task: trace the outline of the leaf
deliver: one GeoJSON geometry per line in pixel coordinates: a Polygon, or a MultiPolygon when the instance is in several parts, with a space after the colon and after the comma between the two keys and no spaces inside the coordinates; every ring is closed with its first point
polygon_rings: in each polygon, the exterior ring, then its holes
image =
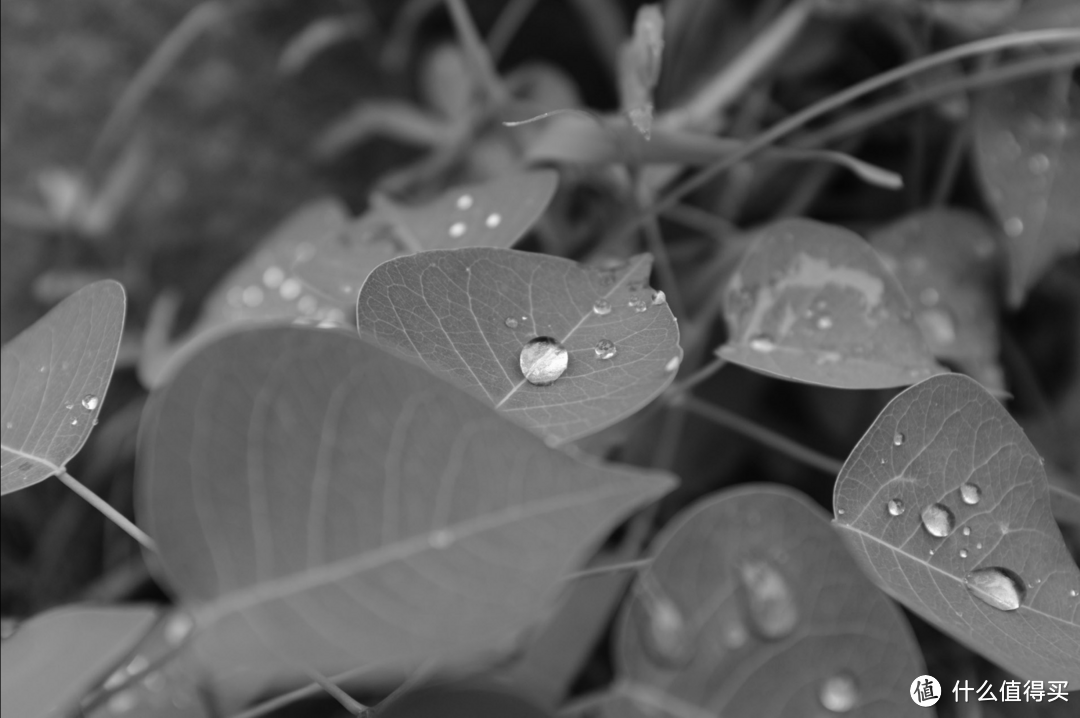
{"type": "Polygon", "coordinates": [[[105,280],[89,285],[69,297],[3,347],[0,410],[2,417],[2,457],[0,461],[0,493],[5,494],[33,485],[59,472],[67,462],[79,452],[96,422],[113,372],[123,328],[126,302],[123,287],[115,281],[105,280]]]}
{"type": "Polygon", "coordinates": [[[1080,625],[1076,622],[1080,603],[1080,574],[1051,515],[1049,491],[1041,460],[1021,429],[1000,404],[973,380],[955,373],[928,379],[894,398],[852,452],[838,478],[834,492],[837,527],[867,574],[893,597],[931,623],[1023,679],[1068,680],[1075,691],[1080,675],[1080,625]],[[976,595],[979,586],[986,586],[987,570],[998,570],[1015,584],[997,582],[1000,599],[1019,598],[1019,609],[1002,610],[976,595]],[[901,501],[899,515],[891,515],[888,502],[901,501]]]}
{"type": "Polygon", "coordinates": [[[911,679],[925,672],[918,647],[901,612],[863,576],[821,510],[800,493],[770,484],[729,489],[695,504],[665,527],[655,541],[653,562],[641,574],[617,626],[617,662],[623,699],[606,707],[610,716],[654,716],[657,705],[690,705],[691,709],[669,714],[738,717],[808,716],[822,714],[822,692],[830,692],[830,700],[848,700],[849,715],[925,715],[907,694],[911,679]],[[664,606],[672,618],[664,620],[664,606]]]}
{"type": "Polygon", "coordinates": [[[372,273],[361,292],[357,309],[360,333],[447,378],[515,420],[555,442],[566,442],[595,432],[638,410],[662,391],[673,378],[682,355],[676,321],[661,295],[646,288],[652,259],[643,254],[616,268],[589,269],[567,259],[510,250],[467,249],[428,252],[387,262],[372,273]],[[563,345],[569,356],[568,366],[553,384],[538,387],[526,381],[519,361],[524,344],[537,337],[551,337],[563,345]]]}
{"type": "Polygon", "coordinates": [[[724,290],[724,311],[730,338],[717,352],[724,359],[762,373],[800,382],[847,389],[885,388],[906,385],[943,370],[933,360],[917,325],[913,322],[911,306],[900,285],[861,237],[843,228],[803,219],[777,221],[760,230],[724,290]]]}
{"type": "Polygon", "coordinates": [[[995,293],[998,252],[997,237],[981,217],[965,211],[939,208],[917,212],[877,230],[869,236],[869,241],[901,284],[915,306],[915,319],[935,357],[950,362],[990,389],[1000,392],[1005,390],[1004,375],[998,360],[999,342],[995,293]]]}
{"type": "Polygon", "coordinates": [[[984,93],[978,106],[974,131],[974,151],[978,172],[989,204],[999,219],[1006,238],[1005,248],[1009,259],[1007,301],[1012,308],[1021,305],[1027,292],[1058,259],[1080,249],[1080,204],[1076,200],[1076,188],[1080,183],[1080,96],[1069,74],[1055,77],[1027,80],[997,87],[984,93]]]}
{"type": "Polygon", "coordinates": [[[659,79],[664,45],[664,17],[659,5],[643,5],[638,9],[635,19],[633,36],[622,46],[619,57],[619,83],[622,108],[636,130],[648,141],[653,121],[653,91],[659,79]]]}
{"type": "Polygon", "coordinates": [[[669,490],[672,481],[664,475],[587,463],[555,449],[456,388],[352,335],[303,327],[261,327],[226,336],[203,349],[151,398],[139,437],[137,510],[157,541],[167,582],[191,610],[204,637],[223,631],[247,631],[260,655],[273,652],[287,664],[309,666],[328,674],[362,666],[403,668],[422,659],[444,659],[494,647],[503,648],[519,631],[539,620],[560,588],[562,577],[622,516],[669,490]]]}
{"type": "Polygon", "coordinates": [[[91,608],[86,607],[66,607],[41,614],[21,625],[16,633],[0,645],[1,702],[3,715],[24,718],[51,718],[69,713],[80,700],[138,641],[154,624],[156,612],[148,607],[91,608]]]}

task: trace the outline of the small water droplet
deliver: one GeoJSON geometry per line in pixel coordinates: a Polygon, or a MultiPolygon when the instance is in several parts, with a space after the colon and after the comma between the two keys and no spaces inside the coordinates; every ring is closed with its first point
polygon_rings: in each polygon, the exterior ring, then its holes
{"type": "Polygon", "coordinates": [[[956,329],[954,321],[947,311],[939,308],[925,310],[919,313],[918,320],[920,327],[930,340],[940,346],[952,344],[956,341],[956,329]]]}
{"type": "Polygon", "coordinates": [[[84,396],[81,402],[84,409],[91,411],[95,410],[99,405],[100,402],[97,396],[90,394],[84,396]]]}
{"type": "Polygon", "coordinates": [[[455,204],[458,209],[462,210],[466,210],[472,207],[474,203],[474,199],[471,195],[465,194],[458,197],[455,204]]]}
{"type": "Polygon", "coordinates": [[[843,515],[846,513],[846,510],[841,508],[837,510],[837,514],[842,516],[843,515]]]}
{"type": "Polygon", "coordinates": [[[953,515],[949,509],[941,504],[933,504],[926,507],[921,514],[922,522],[927,531],[933,536],[940,538],[946,537],[951,533],[954,523],[953,515]]]}
{"type": "Polygon", "coordinates": [[[754,337],[749,340],[749,346],[752,350],[764,353],[770,353],[776,349],[776,345],[770,336],[763,334],[761,334],[754,337]]]}
{"type": "Polygon", "coordinates": [[[816,320],[816,325],[819,330],[825,330],[829,329],[833,327],[833,320],[830,316],[826,315],[822,315],[816,320]]]}
{"type": "Polygon", "coordinates": [[[139,654],[131,659],[125,668],[125,672],[130,676],[133,676],[143,672],[149,667],[149,660],[145,655],[139,654]]]}
{"type": "Polygon", "coordinates": [[[964,503],[970,505],[974,505],[978,504],[981,498],[981,489],[976,485],[972,483],[965,483],[960,487],[961,497],[964,503]]]}
{"type": "Polygon", "coordinates": [[[663,666],[681,667],[687,664],[693,656],[695,647],[682,613],[676,604],[656,586],[644,582],[639,593],[641,607],[646,616],[639,624],[646,651],[655,662],[663,666]]]}
{"type": "Polygon", "coordinates": [[[657,290],[654,295],[651,303],[655,306],[662,305],[666,303],[666,294],[661,290],[657,290]]]}
{"type": "Polygon", "coordinates": [[[131,690],[126,690],[115,694],[108,700],[107,705],[108,710],[114,714],[122,714],[130,711],[138,705],[138,697],[135,691],[131,690]]]}
{"type": "Polygon", "coordinates": [[[170,618],[164,629],[164,637],[168,643],[175,646],[181,643],[190,633],[194,626],[194,622],[190,616],[184,613],[177,613],[170,618]]]}
{"type": "Polygon", "coordinates": [[[433,531],[429,534],[428,541],[429,545],[433,548],[440,549],[445,549],[454,543],[454,536],[451,531],[444,529],[439,530],[433,531]]]}
{"type": "Polygon", "coordinates": [[[971,534],[971,528],[968,526],[964,526],[962,530],[962,534],[965,536],[970,536],[971,534]]]}
{"type": "Polygon", "coordinates": [[[294,277],[290,277],[282,282],[279,288],[279,293],[282,298],[287,301],[291,301],[297,299],[302,292],[303,288],[301,282],[294,277]]]}
{"type": "Polygon", "coordinates": [[[463,222],[454,222],[449,229],[449,235],[454,238],[460,238],[467,232],[467,225],[463,222]]]}
{"type": "Polygon", "coordinates": [[[1076,589],[1072,589],[1071,591],[1070,589],[1069,595],[1072,597],[1076,597],[1080,596],[1080,592],[1076,589]]]}
{"type": "Polygon", "coordinates": [[[904,443],[905,439],[905,435],[900,432],[894,433],[893,442],[893,446],[900,446],[904,443]]]}
{"type": "Polygon", "coordinates": [[[981,549],[983,548],[983,544],[981,542],[977,542],[976,545],[976,549],[982,550],[981,549]]]}
{"type": "Polygon", "coordinates": [[[1039,175],[1043,174],[1049,170],[1051,163],[1049,158],[1046,154],[1038,153],[1031,156],[1028,161],[1028,167],[1033,174],[1039,175]]]}
{"type": "Polygon", "coordinates": [[[491,213],[486,217],[485,221],[485,225],[489,228],[494,228],[498,227],[501,223],[502,219],[501,215],[497,213],[491,213]]]}
{"type": "Polygon", "coordinates": [[[681,362],[680,358],[676,356],[668,360],[665,366],[665,371],[672,372],[677,370],[681,362]]]}
{"type": "Polygon", "coordinates": [[[72,410],[74,407],[74,403],[67,403],[66,405],[65,403],[65,408],[68,410],[72,410]]]}
{"type": "Polygon", "coordinates": [[[519,322],[516,318],[512,317],[507,317],[504,321],[505,326],[509,328],[514,329],[519,326],[519,322]]]}
{"type": "Polygon", "coordinates": [[[271,266],[264,271],[262,279],[266,287],[273,289],[278,288],[285,278],[285,272],[279,267],[275,266],[271,266]]]}
{"type": "Polygon", "coordinates": [[[644,299],[636,297],[628,301],[628,306],[632,309],[637,313],[641,313],[647,311],[647,305],[644,299]]]}
{"type": "Polygon", "coordinates": [[[522,348],[519,360],[520,368],[527,381],[538,386],[543,386],[552,384],[564,373],[568,365],[568,353],[561,343],[550,337],[543,336],[532,339],[522,348]]]}
{"type": "Polygon", "coordinates": [[[596,315],[603,316],[609,314],[612,310],[611,304],[607,300],[599,299],[594,304],[592,310],[596,315]]]}
{"type": "Polygon", "coordinates": [[[778,639],[790,634],[798,621],[798,610],[793,593],[783,575],[775,568],[766,562],[748,562],[739,567],[742,583],[746,591],[748,613],[752,624],[765,639],[778,639]]]}
{"type": "Polygon", "coordinates": [[[70,423],[73,427],[74,426],[78,425],[78,419],[75,419],[73,418],[70,423]]]}
{"type": "Polygon", "coordinates": [[[1024,230],[1024,222],[1018,217],[1013,216],[1005,220],[1002,226],[1005,233],[1009,236],[1014,238],[1020,236],[1024,230]]]}
{"type": "Polygon", "coordinates": [[[896,517],[902,515],[905,511],[905,506],[903,500],[896,498],[888,500],[887,507],[888,512],[891,516],[896,517]]]}
{"type": "Polygon", "coordinates": [[[824,681],[821,687],[819,698],[823,707],[832,712],[848,712],[856,706],[859,700],[859,692],[857,683],[851,675],[842,673],[831,677],[824,681]]]}
{"type": "Polygon", "coordinates": [[[602,339],[597,342],[594,348],[597,358],[604,360],[610,359],[616,355],[617,349],[614,343],[608,339],[602,339]]]}
{"type": "Polygon", "coordinates": [[[1018,610],[1023,600],[1025,591],[1023,587],[1023,583],[1017,575],[1005,569],[995,567],[976,570],[966,576],[965,581],[967,587],[975,597],[981,600],[989,605],[1004,611],[1018,610]]]}
{"type": "Polygon", "coordinates": [[[967,558],[969,554],[967,549],[961,549],[959,552],[959,556],[962,558],[967,558]]]}

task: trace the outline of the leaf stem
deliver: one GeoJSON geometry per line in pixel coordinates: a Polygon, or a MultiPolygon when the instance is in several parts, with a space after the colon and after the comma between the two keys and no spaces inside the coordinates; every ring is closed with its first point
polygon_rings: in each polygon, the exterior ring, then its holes
{"type": "Polygon", "coordinates": [[[91,490],[69,474],[66,469],[62,468],[56,475],[60,481],[129,535],[145,549],[153,553],[158,553],[156,543],[130,520],[91,490]]]}
{"type": "Polygon", "coordinates": [[[626,561],[603,564],[583,569],[569,574],[565,576],[565,580],[569,581],[573,581],[596,576],[625,571],[636,571],[649,566],[652,562],[652,558],[644,558],[626,561]]]}
{"type": "MultiPolygon", "coordinates": [[[[314,682],[258,704],[240,713],[233,715],[232,718],[261,718],[297,701],[318,695],[324,690],[320,683],[314,682]]],[[[328,680],[335,683],[350,680],[358,677],[371,670],[373,666],[363,666],[331,676],[328,680]]]]}
{"type": "Polygon", "coordinates": [[[840,472],[843,462],[804,446],[772,430],[754,423],[747,419],[725,409],[703,401],[691,395],[683,395],[677,402],[687,410],[726,428],[728,428],[764,445],[782,452],[790,457],[834,476],[840,472]]]}

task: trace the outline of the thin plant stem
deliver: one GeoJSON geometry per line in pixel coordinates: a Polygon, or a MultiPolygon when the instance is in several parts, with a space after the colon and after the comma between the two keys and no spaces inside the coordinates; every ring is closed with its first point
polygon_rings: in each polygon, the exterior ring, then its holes
{"type": "Polygon", "coordinates": [[[669,254],[666,249],[657,218],[653,216],[644,226],[644,232],[647,246],[654,257],[659,277],[667,292],[666,300],[672,312],[677,318],[685,317],[683,304],[677,278],[671,263],[669,254]]]}
{"type": "Polygon", "coordinates": [[[701,367],[685,380],[681,382],[671,385],[664,393],[668,401],[675,401],[677,397],[687,394],[692,389],[706,380],[719,371],[727,363],[725,359],[717,355],[707,364],[701,367]]]}
{"type": "Polygon", "coordinates": [[[804,446],[772,430],[754,423],[747,419],[716,405],[710,404],[691,395],[683,395],[677,402],[687,410],[719,425],[737,432],[768,447],[778,450],[792,458],[818,469],[825,473],[835,475],[842,469],[843,462],[804,446]]]}
{"type": "Polygon", "coordinates": [[[932,192],[929,203],[933,207],[939,207],[945,204],[951,194],[972,135],[972,120],[968,118],[954,129],[949,140],[937,179],[932,192]]]}
{"type": "Polygon", "coordinates": [[[490,102],[497,106],[502,106],[507,98],[507,92],[497,73],[492,57],[482,39],[464,0],[445,0],[449,12],[459,39],[472,66],[480,86],[484,88],[490,102]]]}
{"type": "MultiPolygon", "coordinates": [[[[319,683],[314,682],[307,685],[268,700],[232,716],[232,718],[261,718],[297,701],[316,696],[324,690],[319,683]]],[[[337,683],[353,679],[373,670],[373,666],[364,666],[331,676],[328,680],[337,683]]]]}
{"type": "Polygon", "coordinates": [[[510,0],[502,10],[487,36],[486,43],[492,60],[496,65],[505,52],[511,41],[520,29],[525,20],[534,8],[538,0],[510,0]]]}
{"type": "Polygon", "coordinates": [[[739,231],[738,227],[728,220],[696,206],[685,204],[677,204],[665,210],[662,215],[686,227],[703,233],[722,237],[734,234],[739,231]]]}
{"type": "Polygon", "coordinates": [[[565,576],[565,580],[570,581],[574,581],[601,575],[626,571],[636,571],[649,566],[652,562],[652,558],[644,558],[619,562],[604,564],[583,569],[569,574],[565,576]]]}
{"type": "Polygon", "coordinates": [[[153,553],[158,553],[156,543],[130,520],[91,490],[69,474],[65,469],[61,468],[56,475],[60,481],[129,535],[145,549],[153,553]]]}
{"type": "Polygon", "coordinates": [[[350,696],[333,681],[312,668],[308,667],[304,670],[312,680],[325,692],[333,698],[348,712],[352,715],[359,717],[368,713],[368,707],[356,701],[350,696]]]}

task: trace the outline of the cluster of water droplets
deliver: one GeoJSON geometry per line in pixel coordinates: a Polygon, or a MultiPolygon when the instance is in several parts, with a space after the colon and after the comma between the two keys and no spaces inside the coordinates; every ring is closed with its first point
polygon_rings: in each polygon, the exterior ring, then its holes
{"type": "MultiPolygon", "coordinates": [[[[296,322],[303,323],[313,323],[321,327],[339,326],[345,324],[345,312],[338,307],[321,305],[316,297],[307,291],[304,283],[299,277],[290,275],[281,267],[274,264],[263,269],[260,283],[230,288],[225,295],[226,303],[235,310],[256,310],[278,299],[288,304],[293,304],[301,316],[296,322]]],[[[295,265],[311,262],[316,253],[315,246],[303,242],[294,249],[295,265]]],[[[344,286],[340,288],[344,295],[352,299],[353,286],[344,286]]]]}
{"type": "MultiPolygon", "coordinates": [[[[468,224],[464,221],[460,220],[455,220],[449,225],[448,232],[449,236],[456,239],[464,237],[469,230],[468,224]]],[[[472,209],[475,203],[475,198],[469,194],[462,194],[455,201],[455,207],[461,211],[466,211],[472,209]]],[[[483,221],[483,226],[489,229],[494,229],[500,226],[503,220],[502,215],[496,212],[491,212],[484,216],[483,221]]]]}

